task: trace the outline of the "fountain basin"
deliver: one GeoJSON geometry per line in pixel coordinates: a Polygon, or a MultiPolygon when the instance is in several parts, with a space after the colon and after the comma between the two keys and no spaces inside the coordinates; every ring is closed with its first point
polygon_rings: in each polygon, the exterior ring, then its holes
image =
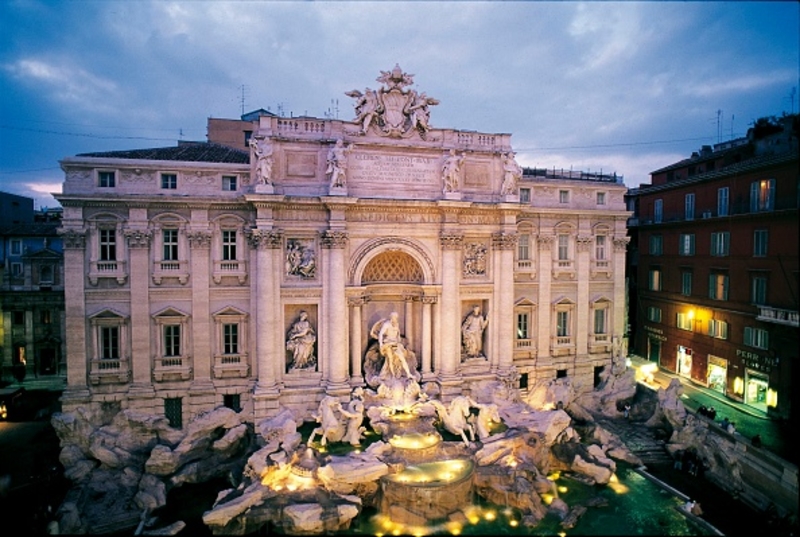
{"type": "Polygon", "coordinates": [[[381,512],[389,513],[393,522],[404,524],[414,524],[420,519],[430,521],[441,519],[472,504],[473,496],[474,462],[466,459],[451,459],[439,461],[422,463],[407,466],[403,471],[381,477],[381,512]]]}
{"type": "Polygon", "coordinates": [[[436,454],[439,447],[442,442],[442,437],[436,432],[416,432],[393,436],[389,439],[389,443],[394,449],[394,453],[406,461],[413,463],[419,463],[432,460],[436,454]]]}

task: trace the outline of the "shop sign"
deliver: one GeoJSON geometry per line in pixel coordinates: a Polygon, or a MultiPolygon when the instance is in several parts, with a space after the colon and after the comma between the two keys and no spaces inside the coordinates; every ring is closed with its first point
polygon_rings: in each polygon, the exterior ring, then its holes
{"type": "Polygon", "coordinates": [[[773,367],[777,367],[779,363],[779,357],[762,356],[756,353],[749,351],[738,349],[736,350],[737,357],[743,358],[745,366],[750,369],[766,373],[770,373],[773,367]]]}
{"type": "Polygon", "coordinates": [[[647,331],[650,338],[662,341],[667,341],[667,337],[663,336],[663,330],[645,325],[644,324],[644,329],[647,331]]]}
{"type": "Polygon", "coordinates": [[[711,355],[708,355],[708,364],[723,368],[727,368],[727,360],[722,358],[711,355]]]}

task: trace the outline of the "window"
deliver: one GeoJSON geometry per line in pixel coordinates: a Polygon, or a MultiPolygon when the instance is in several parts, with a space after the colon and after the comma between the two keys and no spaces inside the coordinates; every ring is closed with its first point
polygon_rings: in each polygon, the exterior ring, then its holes
{"type": "Polygon", "coordinates": [[[249,146],[249,143],[252,136],[253,132],[252,130],[245,130],[244,133],[244,145],[245,147],[249,146]]]}
{"type": "Polygon", "coordinates": [[[607,317],[608,309],[605,307],[594,309],[594,334],[607,334],[607,317]]]}
{"type": "Polygon", "coordinates": [[[605,205],[606,203],[606,193],[604,192],[597,192],[596,195],[596,201],[597,205],[605,205]]]}
{"type": "Polygon", "coordinates": [[[237,252],[236,248],[237,244],[237,234],[235,230],[222,230],[222,259],[225,261],[232,261],[237,259],[237,252]]]}
{"type": "Polygon", "coordinates": [[[39,283],[47,285],[48,284],[52,284],[54,280],[54,273],[52,265],[44,265],[40,267],[39,278],[39,283]]]}
{"type": "Polygon", "coordinates": [[[558,369],[556,372],[556,378],[566,378],[568,377],[568,373],[567,369],[558,369]]]}
{"type": "Polygon", "coordinates": [[[711,273],[709,276],[709,298],[716,300],[728,300],[728,287],[729,289],[728,275],[719,273],[711,273]]]}
{"type": "Polygon", "coordinates": [[[163,261],[179,261],[178,246],[178,229],[164,229],[162,233],[163,243],[163,261]]]}
{"type": "Polygon", "coordinates": [[[688,313],[678,313],[677,316],[677,324],[676,322],[678,328],[683,330],[692,331],[693,329],[692,325],[693,323],[688,313]]]}
{"type": "Polygon", "coordinates": [[[763,305],[767,303],[767,277],[764,275],[754,275],[751,280],[751,303],[759,305],[763,305]]]}
{"type": "Polygon", "coordinates": [[[695,211],[695,193],[689,193],[685,195],[685,220],[693,220],[695,211]]]}
{"type": "Polygon", "coordinates": [[[100,229],[99,231],[100,261],[116,261],[117,258],[116,253],[116,229],[100,229]]]}
{"type": "Polygon", "coordinates": [[[51,310],[41,310],[40,313],[40,320],[41,324],[51,324],[52,322],[52,317],[51,310]]]}
{"type": "Polygon", "coordinates": [[[19,262],[15,262],[11,263],[11,273],[12,277],[18,278],[23,276],[23,264],[19,262]]]}
{"type": "Polygon", "coordinates": [[[180,325],[166,325],[163,327],[164,341],[164,356],[173,357],[181,356],[181,336],[180,325]]]}
{"type": "Polygon", "coordinates": [[[239,324],[223,324],[223,353],[228,355],[235,354],[239,354],[239,324]]]}
{"type": "Polygon", "coordinates": [[[750,212],[756,212],[771,211],[774,209],[775,189],[775,179],[766,179],[751,183],[750,200],[750,212]]]}
{"type": "Polygon", "coordinates": [[[595,260],[600,261],[606,260],[606,235],[599,235],[595,237],[595,260]]]}
{"type": "Polygon", "coordinates": [[[654,203],[654,223],[661,223],[663,219],[663,199],[657,199],[654,203]]]}
{"type": "Polygon", "coordinates": [[[222,176],[222,191],[237,191],[237,176],[222,176]]]}
{"type": "Polygon", "coordinates": [[[24,325],[25,321],[25,316],[24,311],[16,310],[12,312],[12,321],[14,325],[19,326],[24,325]]]}
{"type": "Polygon", "coordinates": [[[520,191],[520,202],[525,203],[529,203],[530,201],[530,194],[531,192],[529,188],[521,188],[520,191]]]}
{"type": "Polygon", "coordinates": [[[161,189],[177,189],[177,174],[161,174],[161,189]]]}
{"type": "Polygon", "coordinates": [[[695,233],[691,233],[687,234],[680,234],[679,255],[686,256],[693,256],[695,253],[695,233]]]}
{"type": "Polygon", "coordinates": [[[681,294],[685,296],[691,296],[692,292],[692,287],[693,273],[690,271],[682,271],[682,281],[681,294]]]}
{"type": "Polygon", "coordinates": [[[10,249],[9,253],[14,256],[18,256],[22,254],[22,241],[18,239],[12,239],[10,242],[10,249]]]}
{"type": "Polygon", "coordinates": [[[729,209],[729,187],[723,187],[718,189],[717,200],[717,216],[727,216],[729,209]]]}
{"type": "Polygon", "coordinates": [[[651,269],[649,272],[648,289],[652,291],[661,291],[661,269],[651,269]]]}
{"type": "Polygon", "coordinates": [[[178,429],[182,428],[182,398],[166,398],[164,401],[164,408],[165,416],[168,420],[171,427],[178,429]]]}
{"type": "Polygon", "coordinates": [[[559,193],[559,203],[560,203],[564,204],[569,203],[569,191],[565,190],[560,190],[559,193]]]}
{"type": "Polygon", "coordinates": [[[558,234],[558,260],[564,261],[569,259],[569,235],[565,234],[558,234]]]}
{"type": "Polygon", "coordinates": [[[768,247],[768,230],[754,230],[754,237],[753,241],[754,245],[753,250],[753,257],[764,257],[767,255],[768,247]]]}
{"type": "Polygon", "coordinates": [[[530,317],[528,313],[517,313],[517,339],[525,340],[530,339],[530,317]]]}
{"type": "Polygon", "coordinates": [[[557,311],[557,337],[567,337],[570,335],[569,324],[569,311],[557,311]]]}
{"type": "Polygon", "coordinates": [[[708,321],[708,335],[715,338],[722,339],[727,339],[728,335],[728,323],[726,322],[712,319],[708,321]]]}
{"type": "Polygon", "coordinates": [[[101,326],[99,334],[100,338],[100,359],[112,359],[116,360],[120,359],[120,336],[119,338],[120,331],[119,326],[101,326]]]}
{"type": "Polygon", "coordinates": [[[758,328],[745,326],[744,329],[744,336],[743,341],[745,345],[762,349],[768,349],[768,331],[758,328]]]}
{"type": "Polygon", "coordinates": [[[518,240],[517,249],[518,261],[526,261],[530,260],[530,234],[520,234],[518,240]]]}
{"type": "Polygon", "coordinates": [[[115,187],[115,172],[109,171],[99,171],[98,174],[98,187],[111,188],[115,187]]]}
{"type": "Polygon", "coordinates": [[[650,255],[662,255],[662,245],[663,241],[662,239],[662,235],[658,234],[659,235],[651,235],[649,241],[649,251],[650,255]]]}
{"type": "Polygon", "coordinates": [[[711,256],[729,256],[730,232],[715,232],[711,234],[711,256]]]}
{"type": "Polygon", "coordinates": [[[650,305],[647,309],[647,320],[654,322],[661,322],[662,312],[661,308],[655,307],[650,305]]]}
{"type": "Polygon", "coordinates": [[[230,408],[236,412],[241,412],[240,394],[224,394],[223,397],[223,404],[226,408],[230,408]]]}

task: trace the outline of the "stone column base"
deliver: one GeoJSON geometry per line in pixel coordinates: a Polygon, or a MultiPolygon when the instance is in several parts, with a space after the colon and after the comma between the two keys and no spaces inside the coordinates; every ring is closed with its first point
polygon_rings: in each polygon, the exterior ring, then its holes
{"type": "Polygon", "coordinates": [[[348,381],[340,382],[335,382],[329,381],[326,385],[325,391],[326,395],[339,398],[347,398],[351,395],[352,387],[348,381]]]}
{"type": "Polygon", "coordinates": [[[438,383],[440,390],[440,400],[444,403],[448,403],[457,397],[463,395],[463,377],[459,374],[454,374],[450,375],[439,375],[436,381],[438,383]]]}

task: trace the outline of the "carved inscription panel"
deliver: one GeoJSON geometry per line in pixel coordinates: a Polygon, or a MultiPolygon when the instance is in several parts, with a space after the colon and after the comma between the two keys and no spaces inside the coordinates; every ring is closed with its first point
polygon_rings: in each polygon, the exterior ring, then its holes
{"type": "Polygon", "coordinates": [[[352,154],[348,160],[348,174],[351,181],[362,183],[377,183],[387,185],[407,184],[428,185],[436,185],[440,183],[439,158],[399,155],[359,154],[352,154]]]}
{"type": "Polygon", "coordinates": [[[298,177],[314,177],[316,172],[317,164],[317,154],[310,152],[301,152],[293,151],[286,153],[286,175],[298,177]]]}

